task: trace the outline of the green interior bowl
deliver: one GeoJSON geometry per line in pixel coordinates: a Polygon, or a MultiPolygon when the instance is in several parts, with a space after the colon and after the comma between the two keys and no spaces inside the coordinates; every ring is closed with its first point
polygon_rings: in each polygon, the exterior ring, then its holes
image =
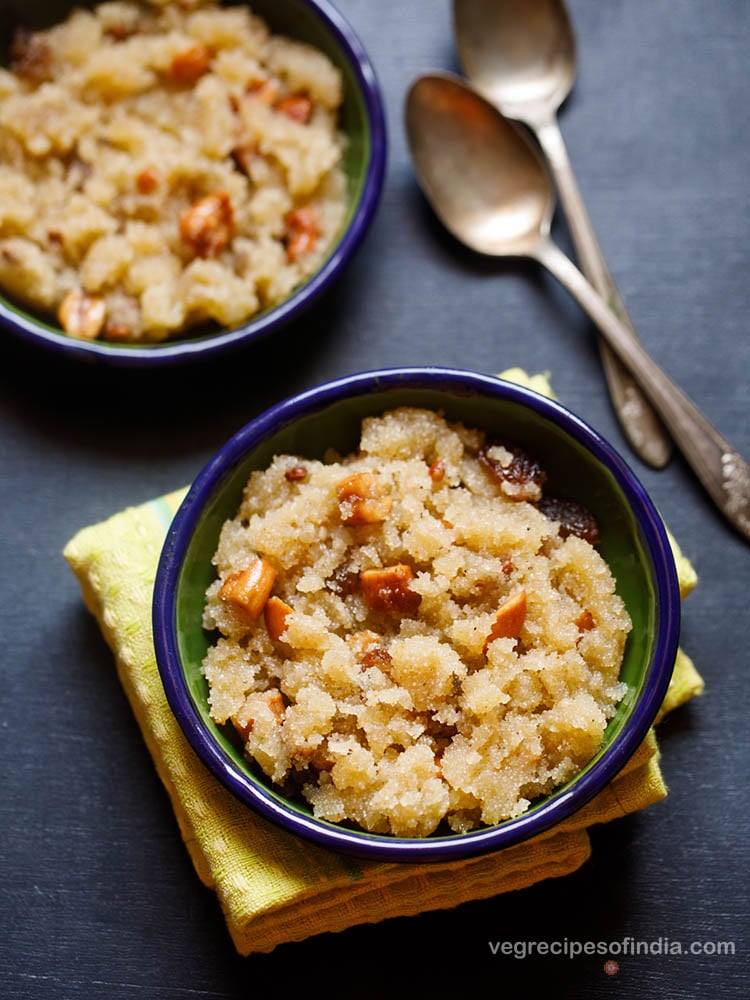
{"type": "Polygon", "coordinates": [[[614,777],[644,737],[664,697],[676,653],[679,624],[679,594],[674,563],[661,520],[634,475],[606,442],[567,410],[537,394],[487,376],[437,369],[409,369],[352,376],[302,395],[269,411],[238,433],[198,477],[171,526],[162,557],[155,591],[154,622],[157,656],[167,695],[178,719],[201,756],[234,791],[253,806],[260,805],[247,789],[262,789],[261,812],[287,825],[290,814],[301,822],[293,831],[356,853],[418,861],[492,849],[539,832],[584,803],[614,777]],[[535,803],[524,816],[472,834],[437,835],[417,841],[367,834],[314,820],[305,801],[288,801],[246,760],[228,727],[219,727],[210,719],[207,685],[201,671],[202,659],[215,637],[200,627],[206,589],[216,575],[211,562],[223,522],[236,514],[249,472],[267,467],[274,455],[284,453],[319,459],[330,446],[345,454],[357,446],[361,419],[401,405],[426,407],[523,447],[539,460],[548,474],[547,493],[583,502],[598,519],[602,539],[597,547],[611,567],[633,623],[620,673],[629,688],[607,730],[602,748],[588,766],[567,785],[535,803]]]}
{"type": "MultiPolygon", "coordinates": [[[[346,212],[340,233],[318,271],[294,290],[290,298],[255,315],[235,329],[224,329],[215,324],[192,328],[189,334],[156,344],[131,345],[79,340],[67,336],[50,315],[33,309],[0,292],[0,324],[23,339],[80,360],[129,367],[191,361],[230,350],[267,335],[298,316],[308,305],[330,286],[357,249],[374,216],[383,186],[387,146],[383,101],[372,64],[352,28],[327,0],[255,0],[246,6],[266,21],[271,31],[311,44],[325,53],[342,72],[343,101],[338,124],[347,138],[343,164],[348,183],[346,212]]],[[[57,0],[8,0],[3,7],[4,18],[0,30],[0,63],[7,66],[10,45],[15,28],[43,29],[65,20],[73,8],[97,6],[90,0],[74,3],[57,0]]]]}

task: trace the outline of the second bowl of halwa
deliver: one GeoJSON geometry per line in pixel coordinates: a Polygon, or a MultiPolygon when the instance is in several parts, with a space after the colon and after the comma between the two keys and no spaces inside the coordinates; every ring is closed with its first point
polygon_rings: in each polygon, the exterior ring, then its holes
{"type": "Polygon", "coordinates": [[[338,276],[370,226],[382,187],[386,145],[382,101],[372,65],[352,29],[326,0],[259,0],[251,4],[221,4],[212,0],[115,0],[93,5],[21,5],[0,82],[0,319],[10,331],[60,353],[116,364],[155,364],[218,353],[264,336],[301,312],[338,276]]]}

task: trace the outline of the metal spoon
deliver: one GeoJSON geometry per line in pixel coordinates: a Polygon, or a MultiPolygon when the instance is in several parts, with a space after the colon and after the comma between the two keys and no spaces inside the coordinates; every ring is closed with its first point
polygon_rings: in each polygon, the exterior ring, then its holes
{"type": "MultiPolygon", "coordinates": [[[[581,266],[584,274],[628,328],[633,339],[637,335],[608,269],[575,178],[555,113],[572,89],[576,71],[575,38],[564,0],[453,0],[454,30],[462,68],[474,87],[504,114],[526,124],[536,136],[549,161],[581,266]]],[[[600,339],[602,364],[615,411],[634,451],[651,466],[661,469],[670,459],[671,443],[661,424],[630,375],[600,339]]]]}
{"type": "Polygon", "coordinates": [[[419,183],[441,221],[456,238],[480,253],[492,256],[522,256],[538,260],[564,285],[588,313],[615,352],[635,376],[706,490],[731,524],[750,542],[750,467],[675,384],[661,370],[569,258],[549,238],[555,203],[554,187],[544,162],[527,135],[463,82],[451,74],[428,74],[418,79],[408,91],[405,112],[407,138],[419,183]]]}

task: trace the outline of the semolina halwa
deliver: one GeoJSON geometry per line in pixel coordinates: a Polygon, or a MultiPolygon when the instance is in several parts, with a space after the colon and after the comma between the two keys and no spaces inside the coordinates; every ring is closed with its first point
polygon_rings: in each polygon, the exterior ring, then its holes
{"type": "Polygon", "coordinates": [[[0,287],[11,296],[58,319],[65,332],[74,337],[122,342],[157,342],[211,321],[231,327],[284,300],[320,267],[343,223],[347,184],[342,165],[344,139],[336,124],[343,94],[340,72],[320,50],[274,33],[245,5],[223,8],[210,1],[111,0],[90,10],[75,8],[65,22],[41,32],[18,31],[11,48],[9,69],[0,69],[0,287]]]}
{"type": "Polygon", "coordinates": [[[442,826],[459,833],[521,815],[533,801],[573,777],[595,754],[626,686],[618,677],[631,622],[608,565],[594,547],[599,527],[583,507],[543,497],[545,473],[529,455],[425,409],[403,407],[363,421],[360,448],[350,456],[326,455],[325,462],[278,454],[267,469],[250,474],[237,515],[223,526],[214,560],[219,576],[208,589],[203,625],[221,634],[204,659],[212,716],[219,725],[231,721],[247,754],[275,784],[306,799],[317,817],[383,834],[423,838],[442,826]]]}

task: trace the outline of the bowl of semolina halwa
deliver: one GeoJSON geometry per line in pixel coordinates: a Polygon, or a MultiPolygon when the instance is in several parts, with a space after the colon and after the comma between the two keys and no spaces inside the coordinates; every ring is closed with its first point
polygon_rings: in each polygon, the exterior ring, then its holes
{"type": "Polygon", "coordinates": [[[382,98],[372,65],[352,28],[327,0],[255,0],[251,4],[203,0],[107,0],[99,3],[10,3],[0,74],[0,324],[11,333],[62,356],[118,366],[149,366],[201,359],[252,343],[294,320],[336,280],[358,248],[373,219],[383,185],[387,141],[382,98]]]}
{"type": "Polygon", "coordinates": [[[525,840],[573,814],[619,772],[645,736],[662,702],[677,652],[679,595],[673,558],[661,519],[637,479],[609,444],[568,410],[535,392],[498,378],[461,370],[409,368],[359,374],[328,383],[279,404],[240,430],[196,478],[170,528],[156,575],[153,616],[157,661],[169,703],[199,757],[236,797],[289,831],[337,851],[393,861],[432,861],[475,855],[525,840]]]}

